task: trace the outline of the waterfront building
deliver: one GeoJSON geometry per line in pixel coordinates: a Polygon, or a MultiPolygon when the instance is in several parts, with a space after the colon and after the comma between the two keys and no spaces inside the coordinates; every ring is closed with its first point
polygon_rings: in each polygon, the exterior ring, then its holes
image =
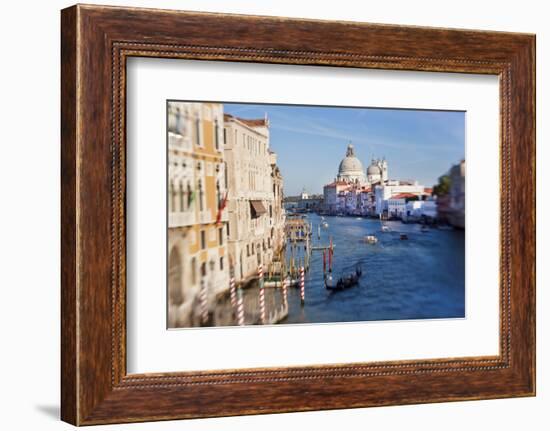
{"type": "Polygon", "coordinates": [[[416,182],[407,182],[392,180],[385,183],[374,187],[375,213],[377,216],[382,215],[390,216],[391,211],[399,211],[395,208],[389,209],[389,200],[393,199],[395,200],[397,196],[402,195],[408,197],[410,199],[414,197],[419,198],[419,199],[427,195],[424,186],[419,184],[416,182]]]}
{"type": "Polygon", "coordinates": [[[313,195],[308,193],[304,187],[301,193],[297,196],[292,196],[286,197],[284,201],[286,208],[293,210],[295,212],[299,212],[303,213],[308,212],[315,212],[323,210],[323,204],[324,200],[323,195],[313,195]]]}
{"type": "Polygon", "coordinates": [[[393,180],[389,178],[388,163],[385,158],[379,159],[373,158],[365,173],[361,162],[356,155],[353,145],[349,144],[346,151],[346,155],[340,163],[337,176],[333,182],[324,186],[324,211],[330,214],[340,214],[374,216],[389,216],[389,213],[396,214],[392,216],[400,218],[406,213],[405,201],[397,201],[396,196],[400,194],[410,194],[419,199],[423,199],[428,195],[424,186],[415,181],[405,181],[393,180]],[[392,204],[388,201],[392,199],[392,204]]]}
{"type": "Polygon", "coordinates": [[[465,160],[463,160],[459,163],[452,166],[448,173],[449,181],[449,189],[447,193],[438,196],[437,207],[438,216],[452,225],[458,228],[465,229],[465,160]]]}
{"type": "Polygon", "coordinates": [[[259,119],[245,119],[225,114],[224,119],[225,149],[225,159],[227,164],[229,229],[228,251],[237,283],[244,283],[256,276],[258,265],[262,264],[267,267],[277,255],[284,241],[284,210],[282,206],[283,188],[283,180],[276,163],[276,154],[269,148],[269,123],[267,118],[259,119]]]}
{"type": "Polygon", "coordinates": [[[424,218],[425,219],[435,220],[437,216],[437,207],[436,200],[430,197],[425,200],[421,200],[411,201],[407,202],[406,211],[406,218],[420,219],[424,218]]]}
{"type": "Polygon", "coordinates": [[[359,207],[359,211],[361,215],[372,216],[376,216],[375,207],[376,209],[375,202],[375,196],[371,187],[366,187],[361,190],[360,194],[359,207]]]}
{"type": "Polygon", "coordinates": [[[349,184],[344,181],[335,180],[335,181],[331,183],[324,186],[323,190],[324,204],[324,208],[327,213],[340,213],[339,197],[341,193],[349,189],[349,184]]]}
{"type": "Polygon", "coordinates": [[[280,170],[276,163],[277,161],[276,154],[271,152],[272,183],[273,195],[273,213],[271,219],[271,224],[270,241],[273,241],[273,247],[275,256],[279,255],[284,247],[286,240],[284,230],[286,215],[284,207],[283,178],[280,170]]]}
{"type": "Polygon", "coordinates": [[[393,218],[403,219],[407,214],[407,199],[414,198],[417,196],[409,193],[401,193],[396,195],[391,196],[387,201],[387,211],[388,217],[393,218]]]}
{"type": "Polygon", "coordinates": [[[198,103],[168,102],[168,109],[168,308],[168,327],[194,326],[199,319],[197,306],[198,296],[202,286],[206,289],[208,302],[211,304],[217,293],[228,285],[227,241],[227,212],[223,209],[227,188],[223,140],[223,108],[221,104],[211,103],[198,103]]]}

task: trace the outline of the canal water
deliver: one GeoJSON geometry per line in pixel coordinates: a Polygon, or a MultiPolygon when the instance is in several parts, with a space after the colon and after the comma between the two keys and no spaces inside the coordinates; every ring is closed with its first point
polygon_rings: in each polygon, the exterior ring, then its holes
{"type": "Polygon", "coordinates": [[[422,232],[420,224],[404,224],[399,221],[384,222],[390,227],[391,232],[382,232],[380,220],[364,218],[324,216],[329,228],[321,228],[321,239],[317,237],[318,225],[323,221],[317,214],[307,214],[307,220],[313,224],[312,245],[328,245],[331,237],[334,245],[333,274],[335,278],[352,273],[357,264],[361,264],[363,273],[358,285],[341,291],[329,291],[324,287],[322,251],[312,250],[310,268],[305,277],[305,305],[301,305],[299,288],[289,288],[289,314],[282,324],[442,318],[459,318],[465,316],[465,258],[464,231],[432,229],[422,232]],[[369,234],[374,234],[378,239],[378,244],[367,244],[363,238],[369,234]],[[400,240],[400,233],[406,233],[409,240],[400,240]]]}

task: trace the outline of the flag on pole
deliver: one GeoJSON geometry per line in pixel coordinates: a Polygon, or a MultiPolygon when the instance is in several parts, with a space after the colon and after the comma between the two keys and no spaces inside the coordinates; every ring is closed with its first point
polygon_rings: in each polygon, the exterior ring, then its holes
{"type": "Polygon", "coordinates": [[[227,203],[227,191],[219,206],[218,212],[216,218],[216,224],[220,224],[223,211],[224,210],[227,203]]]}

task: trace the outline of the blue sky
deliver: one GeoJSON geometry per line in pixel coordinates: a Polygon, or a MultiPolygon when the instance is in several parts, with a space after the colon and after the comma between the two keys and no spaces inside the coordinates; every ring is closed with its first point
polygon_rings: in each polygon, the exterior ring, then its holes
{"type": "Polygon", "coordinates": [[[285,195],[289,196],[299,194],[304,187],[310,193],[322,193],[323,185],[332,181],[337,174],[339,162],[344,157],[349,140],[354,145],[356,154],[366,169],[372,157],[385,157],[388,162],[389,177],[393,179],[416,180],[430,188],[436,183],[438,177],[446,172],[451,166],[465,157],[465,112],[361,108],[321,107],[290,105],[266,105],[225,103],[224,112],[244,118],[263,118],[266,113],[270,121],[270,147],[278,154],[278,164],[283,174],[285,195]]]}

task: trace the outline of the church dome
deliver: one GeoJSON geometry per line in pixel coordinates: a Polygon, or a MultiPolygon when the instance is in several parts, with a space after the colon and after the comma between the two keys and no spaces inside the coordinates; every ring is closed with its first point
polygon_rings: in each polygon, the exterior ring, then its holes
{"type": "Polygon", "coordinates": [[[341,162],[339,166],[339,174],[341,175],[351,173],[363,172],[363,168],[362,164],[359,159],[353,156],[346,156],[341,162]]]}
{"type": "Polygon", "coordinates": [[[339,175],[342,176],[355,175],[359,175],[363,174],[363,166],[360,160],[355,156],[354,149],[353,145],[349,144],[347,148],[346,157],[340,162],[339,169],[339,175]]]}
{"type": "Polygon", "coordinates": [[[379,175],[381,174],[381,170],[380,169],[377,165],[373,164],[372,164],[368,167],[367,172],[367,174],[370,175],[379,175]]]}

